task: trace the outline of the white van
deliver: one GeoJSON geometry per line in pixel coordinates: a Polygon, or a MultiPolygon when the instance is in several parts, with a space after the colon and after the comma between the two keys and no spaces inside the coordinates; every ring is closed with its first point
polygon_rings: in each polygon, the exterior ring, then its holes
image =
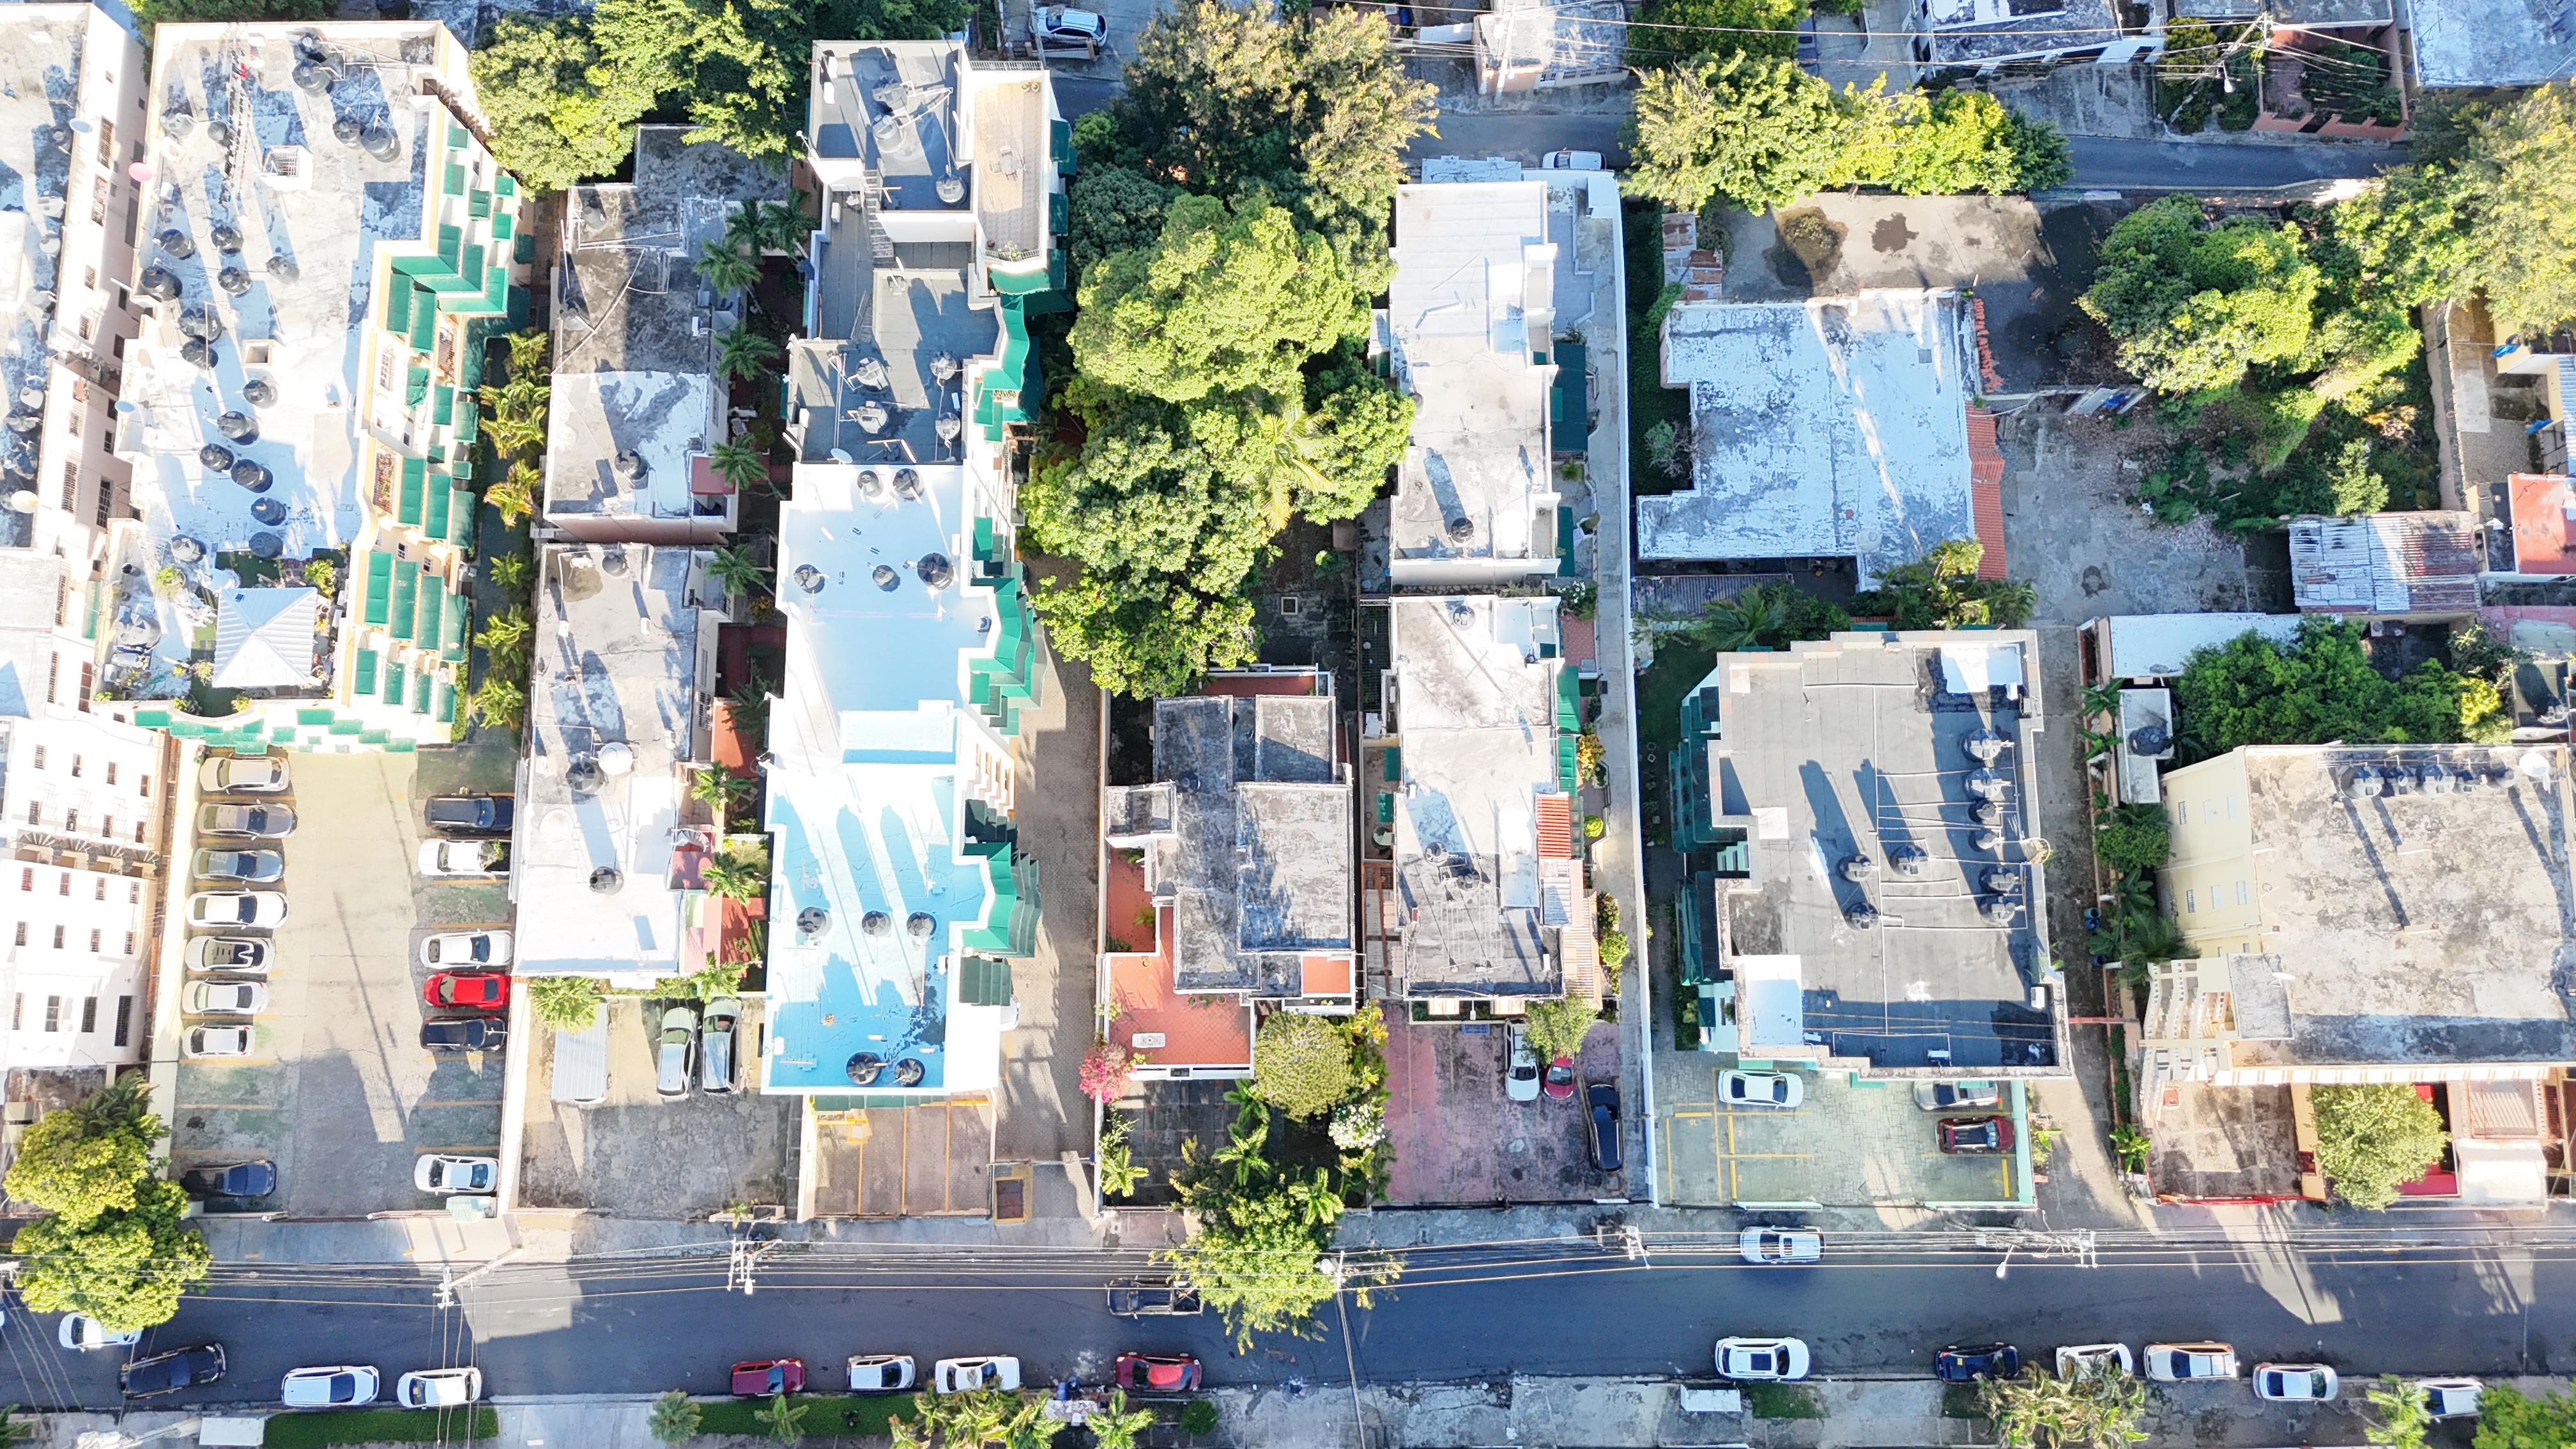
{"type": "Polygon", "coordinates": [[[606,1002],[600,1005],[586,1029],[555,1032],[551,1088],[551,1100],[576,1106],[596,1105],[607,1096],[609,1011],[606,1002]]]}

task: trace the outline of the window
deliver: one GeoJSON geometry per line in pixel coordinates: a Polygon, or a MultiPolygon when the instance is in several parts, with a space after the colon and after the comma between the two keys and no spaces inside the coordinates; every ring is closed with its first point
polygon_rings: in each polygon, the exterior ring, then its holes
{"type": "Polygon", "coordinates": [[[18,993],[14,996],[11,1023],[11,1030],[15,1031],[23,1029],[23,1019],[26,1000],[24,993],[18,993]]]}
{"type": "Polygon", "coordinates": [[[101,952],[103,943],[103,931],[95,928],[90,933],[90,942],[89,949],[94,954],[101,952]]]}
{"type": "Polygon", "coordinates": [[[2217,818],[2218,810],[2217,802],[2212,801],[2204,803],[2204,820],[2213,821],[2217,818]]]}
{"type": "Polygon", "coordinates": [[[72,512],[76,507],[79,477],[77,460],[67,460],[64,464],[61,480],[60,506],[64,512],[72,512]]]}
{"type": "Polygon", "coordinates": [[[136,933],[129,930],[124,936],[124,955],[131,957],[135,955],[136,949],[136,933]]]}
{"type": "Polygon", "coordinates": [[[121,1047],[128,1044],[132,1014],[133,998],[129,995],[121,995],[117,1001],[114,1019],[114,1045],[121,1047]]]}
{"type": "Polygon", "coordinates": [[[67,626],[70,600],[73,587],[66,580],[58,590],[54,625],[58,628],[67,626]]]}
{"type": "Polygon", "coordinates": [[[107,880],[102,877],[96,883],[95,899],[102,902],[106,900],[107,886],[107,880]]]}
{"type": "Polygon", "coordinates": [[[117,782],[117,764],[112,761],[106,765],[105,783],[112,786],[117,782]]]}
{"type": "Polygon", "coordinates": [[[63,870],[58,877],[58,895],[62,897],[70,897],[71,875],[68,870],[63,870]]]}
{"type": "Polygon", "coordinates": [[[141,776],[139,788],[140,792],[144,797],[148,798],[151,790],[151,776],[146,773],[141,776]]]}
{"type": "Polygon", "coordinates": [[[88,290],[96,291],[98,285],[98,272],[95,266],[85,268],[85,285],[88,290]]]}
{"type": "Polygon", "coordinates": [[[22,868],[21,892],[32,892],[34,886],[35,870],[31,867],[22,868]]]}
{"type": "Polygon", "coordinates": [[[54,949],[59,950],[64,949],[66,944],[66,927],[57,924],[54,928],[52,942],[54,949]]]}
{"type": "MultiPolygon", "coordinates": [[[[134,881],[129,883],[129,904],[139,904],[140,896],[140,881],[134,881]]],[[[138,840],[140,827],[138,826],[138,840]]]]}
{"type": "Polygon", "coordinates": [[[46,767],[47,757],[47,747],[38,744],[33,751],[33,768],[42,769],[46,767]]]}
{"type": "Polygon", "coordinates": [[[20,947],[28,945],[29,926],[27,922],[21,921],[16,923],[15,936],[15,944],[20,947]]]}
{"type": "Polygon", "coordinates": [[[99,999],[95,997],[84,998],[82,1009],[80,1031],[84,1035],[96,1033],[99,999]]]}
{"type": "Polygon", "coordinates": [[[112,815],[103,818],[100,830],[101,835],[112,838],[115,833],[115,823],[112,815]]]}
{"type": "Polygon", "coordinates": [[[2230,820],[2238,818],[2240,797],[2236,795],[2229,795],[2227,803],[2227,813],[2230,820]]]}
{"type": "Polygon", "coordinates": [[[137,844],[145,843],[146,822],[138,820],[134,828],[134,839],[137,844]]]}
{"type": "Polygon", "coordinates": [[[2196,913],[2196,892],[2186,890],[2186,913],[2196,913]]]}
{"type": "Polygon", "coordinates": [[[77,833],[79,813],[76,809],[66,809],[64,819],[64,830],[68,833],[77,833]]]}
{"type": "Polygon", "coordinates": [[[2247,881],[2239,880],[2236,887],[2236,904],[2243,907],[2249,903],[2249,887],[2247,881]]]}
{"type": "Polygon", "coordinates": [[[46,999],[44,1019],[42,1028],[45,1033],[57,1033],[61,1028],[61,997],[57,995],[49,995],[46,999]]]}
{"type": "Polygon", "coordinates": [[[41,801],[30,801],[28,810],[27,823],[32,826],[40,823],[41,815],[41,801]]]}
{"type": "Polygon", "coordinates": [[[76,779],[82,776],[84,768],[84,758],[76,752],[72,758],[70,769],[70,776],[76,779]]]}
{"type": "Polygon", "coordinates": [[[61,668],[61,656],[57,653],[50,657],[46,694],[49,703],[58,703],[58,687],[61,668]]]}

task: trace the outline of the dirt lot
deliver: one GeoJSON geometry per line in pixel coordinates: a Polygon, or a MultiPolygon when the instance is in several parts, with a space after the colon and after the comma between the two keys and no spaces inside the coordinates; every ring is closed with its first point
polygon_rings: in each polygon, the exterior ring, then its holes
{"type": "MultiPolygon", "coordinates": [[[[1504,1025],[1476,1034],[1473,1026],[1392,1024],[1386,1051],[1389,1074],[1389,1136],[1396,1148],[1388,1201],[1407,1204],[1579,1203],[1624,1195],[1623,1174],[1599,1174],[1589,1165],[1584,1098],[1511,1102],[1503,1095],[1508,1039],[1504,1025]]],[[[1579,1083],[1621,1082],[1620,1032],[1614,1025],[1595,1025],[1576,1064],[1579,1083]]],[[[1637,1135],[1629,1123],[1630,1148],[1637,1135]]]]}

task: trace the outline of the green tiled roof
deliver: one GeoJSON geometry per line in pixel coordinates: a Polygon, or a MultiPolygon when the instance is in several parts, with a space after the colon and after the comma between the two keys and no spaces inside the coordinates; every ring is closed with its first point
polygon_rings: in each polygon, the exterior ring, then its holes
{"type": "Polygon", "coordinates": [[[397,519],[404,526],[415,527],[421,524],[426,464],[422,459],[406,457],[401,461],[396,513],[397,519]]]}
{"type": "MultiPolygon", "coordinates": [[[[362,647],[356,651],[352,682],[353,696],[364,697],[375,694],[378,677],[379,657],[375,650],[362,647]]],[[[339,722],[335,720],[330,722],[336,733],[339,722]]]]}
{"type": "Polygon", "coordinates": [[[462,661],[466,656],[466,640],[469,608],[467,600],[459,599],[446,613],[440,637],[442,658],[450,662],[462,661]]]}
{"type": "Polygon", "coordinates": [[[390,554],[374,553],[367,556],[365,574],[366,580],[363,619],[368,625],[384,625],[388,620],[394,560],[390,554]]]}
{"type": "Polygon", "coordinates": [[[416,597],[422,574],[417,567],[401,567],[394,571],[388,615],[384,622],[392,636],[399,640],[411,640],[417,606],[416,597]]]}

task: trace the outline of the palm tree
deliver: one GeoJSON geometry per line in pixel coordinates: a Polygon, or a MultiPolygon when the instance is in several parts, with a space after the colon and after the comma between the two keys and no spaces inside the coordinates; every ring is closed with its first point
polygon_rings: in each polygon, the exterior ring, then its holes
{"type": "Polygon", "coordinates": [[[713,470],[719,478],[739,492],[769,480],[769,466],[762,451],[744,440],[734,439],[716,445],[708,455],[713,470]]]}
{"type": "Polygon", "coordinates": [[[475,641],[489,653],[496,655],[514,654],[526,644],[530,634],[531,622],[525,608],[514,606],[504,612],[488,616],[475,641]]]}
{"type": "Polygon", "coordinates": [[[730,593],[744,595],[769,591],[772,573],[751,544],[722,545],[712,551],[708,569],[709,574],[730,593]]]}
{"type": "Polygon", "coordinates": [[[709,241],[703,245],[697,263],[697,269],[702,279],[718,293],[738,293],[752,285],[759,277],[758,262],[730,242],[709,241]]]}
{"type": "Polygon", "coordinates": [[[1095,1449],[1134,1449],[1143,1432],[1155,1422],[1155,1416],[1149,1408],[1129,1408],[1123,1390],[1113,1390],[1105,1407],[1096,1409],[1087,1420],[1087,1426],[1095,1437],[1095,1449]]]}
{"type": "Polygon", "coordinates": [[[719,765],[696,773],[691,783],[691,794],[698,802],[721,813],[729,813],[746,801],[753,791],[754,781],[719,765]]]}
{"type": "Polygon", "coordinates": [[[495,588],[508,595],[521,596],[527,592],[533,566],[531,555],[523,550],[495,555],[489,562],[487,573],[495,588]]]}
{"type": "Polygon", "coordinates": [[[534,329],[510,335],[505,339],[507,351],[507,370],[510,379],[515,380],[524,377],[542,377],[546,372],[551,339],[546,331],[534,329]]]}
{"type": "Polygon", "coordinates": [[[802,255],[814,224],[802,209],[803,191],[796,191],[788,201],[766,203],[762,206],[760,221],[761,233],[765,247],[792,255],[802,255]]]}
{"type": "Polygon", "coordinates": [[[755,901],[766,895],[769,887],[768,873],[764,863],[734,855],[724,855],[709,861],[702,869],[703,887],[714,895],[744,903],[755,901]]]}
{"type": "Polygon", "coordinates": [[[473,712],[482,723],[516,733],[523,722],[526,705],[526,694],[519,685],[507,678],[488,677],[473,695],[473,712]]]}
{"type": "Polygon", "coordinates": [[[1765,585],[1748,588],[1731,600],[1716,601],[1709,604],[1692,630],[1717,652],[1726,653],[1761,646],[1765,635],[1776,636],[1788,626],[1788,612],[1785,601],[1765,585]]]}
{"type": "Polygon", "coordinates": [[[719,338],[716,371],[720,377],[730,380],[755,376],[781,356],[780,345],[764,334],[744,325],[727,331],[719,338]]]}
{"type": "Polygon", "coordinates": [[[548,410],[550,406],[550,384],[543,372],[515,376],[487,395],[491,418],[487,430],[498,452],[507,457],[542,447],[546,440],[548,410]]]}
{"type": "Polygon", "coordinates": [[[767,248],[769,234],[761,204],[757,199],[746,199],[729,219],[723,237],[726,248],[758,254],[767,248]]]}
{"type": "Polygon", "coordinates": [[[536,508],[536,490],[540,480],[534,465],[521,462],[514,464],[504,478],[490,485],[485,491],[484,500],[497,513],[504,528],[514,528],[518,521],[532,516],[536,508]]]}
{"type": "Polygon", "coordinates": [[[747,734],[765,736],[772,685],[765,675],[755,671],[727,700],[735,727],[747,734]]]}
{"type": "Polygon", "coordinates": [[[1310,1227],[1329,1229],[1343,1214],[1347,1206],[1332,1185],[1329,1174],[1319,1168],[1309,1180],[1289,1179],[1283,1183],[1283,1196],[1310,1227]]]}
{"type": "MultiPolygon", "coordinates": [[[[648,1430],[655,1439],[665,1444],[677,1444],[697,1436],[702,1418],[702,1408],[683,1390],[672,1390],[661,1395],[655,1402],[648,1424],[648,1430]]],[[[591,985],[587,978],[540,977],[538,983],[562,980],[579,980],[591,985]]],[[[586,1010],[581,1021],[587,1025],[590,1016],[586,1010]]],[[[596,1001],[595,985],[591,1001],[596,1001]]]]}
{"type": "Polygon", "coordinates": [[[772,1395],[771,1405],[755,1412],[755,1418],[768,1426],[768,1436],[774,1443],[793,1444],[803,1438],[802,1422],[810,1407],[807,1403],[792,1400],[785,1392],[772,1395]]]}

